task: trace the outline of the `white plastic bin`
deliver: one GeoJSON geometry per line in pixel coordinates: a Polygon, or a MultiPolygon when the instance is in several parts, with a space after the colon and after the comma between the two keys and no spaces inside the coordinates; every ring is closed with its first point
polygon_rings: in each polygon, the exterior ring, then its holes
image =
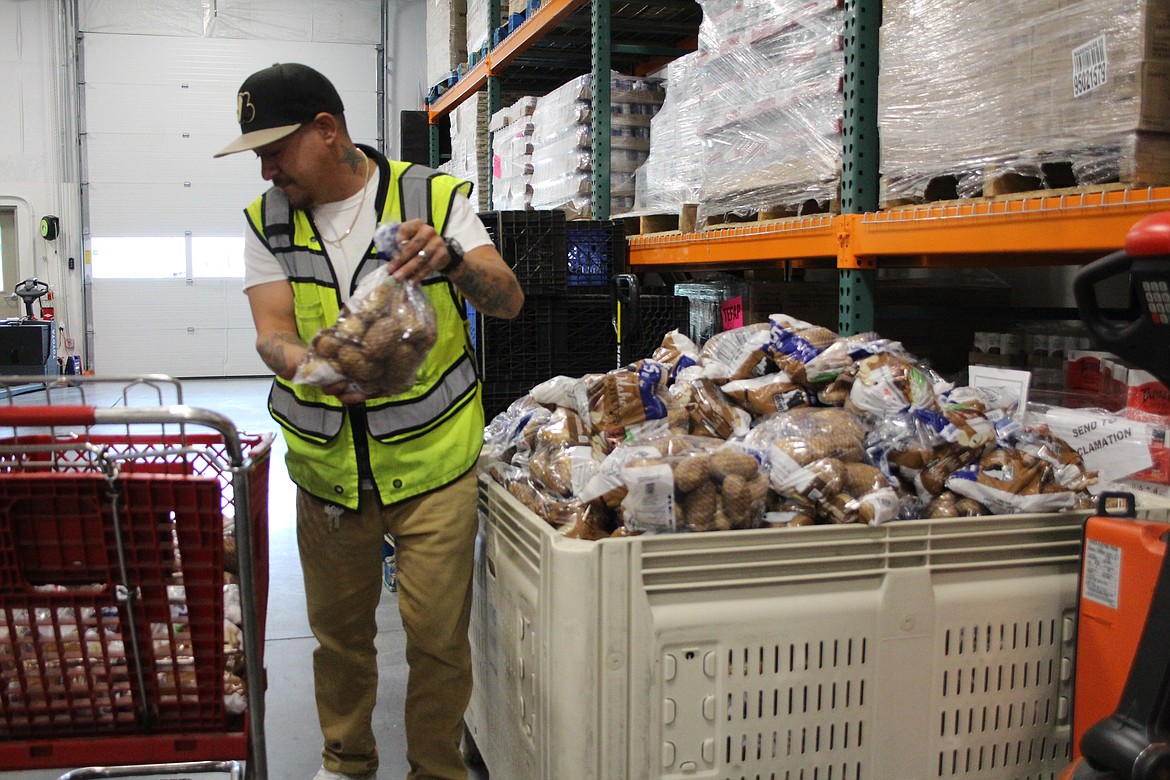
{"type": "Polygon", "coordinates": [[[679,778],[734,780],[891,780],[929,778],[1052,778],[1070,757],[1071,688],[1082,514],[1027,515],[894,523],[877,527],[854,526],[645,536],[591,542],[564,538],[496,484],[483,478],[472,631],[476,680],[466,721],[493,778],[505,780],[641,780],[679,778]]]}

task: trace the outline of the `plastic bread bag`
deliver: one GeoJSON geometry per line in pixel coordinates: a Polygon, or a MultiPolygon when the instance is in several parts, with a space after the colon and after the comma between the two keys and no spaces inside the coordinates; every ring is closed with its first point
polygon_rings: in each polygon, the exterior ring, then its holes
{"type": "Polygon", "coordinates": [[[528,466],[533,479],[551,494],[564,498],[574,497],[582,490],[599,468],[601,459],[596,456],[585,423],[575,411],[558,407],[537,431],[535,446],[528,460],[528,466]]]}
{"type": "Polygon", "coordinates": [[[815,501],[827,493],[821,477],[812,466],[827,457],[843,462],[862,462],[865,458],[864,447],[866,428],[861,419],[849,411],[833,407],[801,407],[760,419],[744,438],[744,444],[761,455],[773,490],[781,496],[797,496],[815,501]]]}
{"type": "Polygon", "coordinates": [[[648,420],[661,419],[667,416],[667,399],[666,389],[669,379],[669,370],[665,365],[643,360],[633,370],[619,369],[601,376],[589,387],[590,405],[590,422],[595,429],[622,429],[648,420]]]}
{"type": "MultiPolygon", "coordinates": [[[[1064,489],[1076,492],[1095,491],[1101,473],[1087,465],[1085,456],[1067,440],[1056,435],[1045,423],[1036,424],[1037,417],[1033,416],[1032,423],[998,430],[1000,444],[1020,451],[1047,463],[1051,469],[1052,481],[1064,489]]],[[[1127,452],[1124,458],[1116,457],[1116,451],[1107,461],[1110,467],[1122,472],[1131,467],[1121,464],[1133,457],[1132,465],[1149,457],[1148,445],[1143,438],[1131,441],[1120,432],[1114,436],[1112,446],[1124,448],[1127,452]]],[[[1102,424],[1109,419],[1122,426],[1141,424],[1116,414],[1100,410],[1095,415],[1102,424]]],[[[1085,431],[1092,438],[1091,423],[1073,428],[1074,433],[1085,431]]],[[[1035,413],[1043,405],[1031,405],[1030,412],[1035,413]]],[[[1090,445],[1082,447],[1087,451],[1093,449],[1090,445]]],[[[1119,427],[1118,431],[1124,432],[1126,427],[1119,427]]],[[[1103,432],[1105,437],[1109,437],[1111,432],[1103,432]]],[[[1082,416],[1081,421],[1093,418],[1082,416]]]]}
{"type": "Polygon", "coordinates": [[[567,407],[577,412],[584,420],[588,421],[590,408],[589,389],[594,378],[589,376],[578,378],[562,375],[557,375],[532,387],[528,394],[539,403],[551,407],[567,407]]]}
{"type": "Polygon", "coordinates": [[[764,373],[766,362],[766,348],[769,342],[769,326],[764,322],[714,334],[704,344],[699,354],[699,364],[703,369],[703,374],[721,383],[736,379],[744,379],[764,373]]]}
{"type": "Polygon", "coordinates": [[[689,420],[690,432],[696,435],[707,436],[723,440],[745,435],[749,429],[751,418],[749,413],[733,404],[729,398],[723,394],[716,382],[707,378],[699,378],[694,380],[677,382],[671,389],[671,397],[685,407],[689,420]]]}
{"type": "Polygon", "coordinates": [[[534,440],[535,430],[552,415],[550,410],[536,402],[530,395],[524,395],[514,401],[485,426],[484,437],[483,457],[489,460],[511,463],[518,450],[530,451],[534,440]]]}
{"type": "Polygon", "coordinates": [[[664,337],[662,343],[651,355],[650,359],[669,367],[672,377],[677,376],[679,371],[699,363],[700,350],[696,344],[688,337],[676,329],[667,333],[664,337]]]}
{"type": "Polygon", "coordinates": [[[810,391],[794,381],[785,372],[775,372],[756,377],[739,380],[734,380],[723,385],[720,390],[738,406],[754,417],[761,417],[801,406],[813,405],[815,401],[810,391]]]}
{"type": "Polygon", "coordinates": [[[1018,449],[1007,447],[990,448],[979,460],[954,472],[946,479],[946,487],[958,495],[972,499],[986,507],[994,514],[1053,512],[1092,508],[1093,498],[1085,491],[1070,490],[1056,482],[1052,465],[1043,459],[1018,449]]]}
{"type": "Polygon", "coordinates": [[[576,499],[552,503],[548,520],[564,537],[588,540],[596,540],[610,537],[616,529],[614,514],[601,501],[585,502],[576,499]]]}
{"type": "MultiPolygon", "coordinates": [[[[349,381],[353,389],[372,396],[396,395],[404,392],[416,384],[418,371],[437,338],[437,321],[433,306],[417,282],[398,282],[391,276],[386,264],[381,264],[362,279],[339,315],[336,324],[320,329],[312,340],[306,360],[299,366],[293,379],[293,383],[323,386],[349,381]]],[[[381,224],[374,235],[380,255],[389,259],[397,255],[396,225],[381,224]]]]}
{"type": "Polygon", "coordinates": [[[777,367],[802,384],[809,384],[807,366],[826,349],[831,346],[838,337],[834,331],[782,314],[774,314],[769,317],[769,341],[767,345],[767,353],[771,360],[777,367]]]}
{"type": "Polygon", "coordinates": [[[910,408],[879,420],[867,438],[867,454],[885,473],[899,478],[912,487],[923,508],[946,490],[947,479],[957,470],[979,459],[988,448],[996,443],[994,424],[974,407],[945,403],[942,410],[910,408]]]}
{"type": "Polygon", "coordinates": [[[653,532],[731,530],[759,527],[767,504],[768,485],[757,458],[741,446],[704,437],[676,436],[631,442],[616,449],[602,465],[602,469],[581,497],[584,501],[599,498],[608,506],[617,507],[623,526],[632,532],[653,532]]]}
{"type": "Polygon", "coordinates": [[[946,382],[935,372],[924,365],[893,352],[879,352],[860,361],[845,406],[855,411],[878,418],[912,407],[938,409],[938,395],[951,389],[952,385],[946,382]]]}
{"type": "Polygon", "coordinates": [[[805,377],[808,384],[820,387],[837,379],[841,372],[856,363],[859,358],[870,354],[866,348],[872,348],[876,344],[884,341],[876,333],[867,332],[858,334],[838,337],[830,344],[805,363],[805,377]]]}

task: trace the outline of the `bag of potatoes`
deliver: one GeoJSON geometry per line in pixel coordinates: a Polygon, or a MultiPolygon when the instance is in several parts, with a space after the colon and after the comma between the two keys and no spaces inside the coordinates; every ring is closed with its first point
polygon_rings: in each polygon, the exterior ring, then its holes
{"type": "MultiPolygon", "coordinates": [[[[395,281],[384,263],[365,276],[339,314],[336,324],[320,329],[312,340],[306,360],[300,365],[293,379],[293,383],[324,386],[348,380],[354,389],[371,396],[395,395],[406,391],[416,383],[418,371],[437,338],[437,321],[433,305],[417,283],[395,281]]],[[[389,259],[397,253],[393,232],[394,225],[379,225],[375,238],[380,255],[389,259]]]]}

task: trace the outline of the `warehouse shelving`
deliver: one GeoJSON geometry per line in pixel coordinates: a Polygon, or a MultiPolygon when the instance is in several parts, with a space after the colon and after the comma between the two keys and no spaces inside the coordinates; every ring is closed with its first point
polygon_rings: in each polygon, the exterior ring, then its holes
{"type": "MultiPolygon", "coordinates": [[[[635,3],[618,0],[547,0],[515,29],[487,52],[486,56],[427,106],[430,123],[432,165],[438,162],[438,122],[461,103],[486,88],[489,113],[501,110],[503,93],[544,95],[578,75],[593,73],[593,105],[608,108],[592,112],[592,155],[597,163],[592,171],[593,213],[595,219],[609,218],[609,163],[610,154],[609,75],[611,68],[635,75],[644,74],[696,48],[701,11],[696,0],[645,0],[635,3]]],[[[489,19],[499,18],[499,0],[490,0],[488,12],[489,19]]]]}
{"type": "MultiPolygon", "coordinates": [[[[1081,192],[1037,193],[1007,198],[955,201],[880,209],[877,130],[878,34],[881,16],[881,0],[844,0],[843,131],[840,213],[714,227],[696,232],[629,236],[630,271],[742,269],[769,267],[836,267],[840,281],[840,331],[847,333],[872,329],[877,268],[885,267],[939,268],[1062,265],[1086,262],[1123,246],[1126,232],[1140,217],[1170,208],[1170,187],[1081,192]]],[[[549,0],[428,108],[433,123],[485,85],[497,108],[500,88],[546,90],[585,72],[606,73],[611,68],[635,73],[635,63],[680,56],[688,28],[700,19],[697,4],[687,0],[660,0],[654,5],[620,3],[609,0],[549,0]]],[[[594,172],[594,215],[608,218],[608,127],[594,125],[594,159],[603,161],[594,172]]],[[[595,123],[608,120],[607,111],[594,111],[595,123]]],[[[608,95],[594,95],[595,105],[608,105],[608,95]]]]}

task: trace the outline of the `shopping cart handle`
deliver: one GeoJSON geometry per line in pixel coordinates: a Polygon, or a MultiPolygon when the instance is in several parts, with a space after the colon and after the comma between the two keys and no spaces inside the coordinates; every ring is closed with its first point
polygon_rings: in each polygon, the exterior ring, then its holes
{"type": "Polygon", "coordinates": [[[72,406],[56,405],[30,406],[0,406],[0,426],[58,426],[73,425],[86,426],[95,424],[95,406],[72,406]]]}

